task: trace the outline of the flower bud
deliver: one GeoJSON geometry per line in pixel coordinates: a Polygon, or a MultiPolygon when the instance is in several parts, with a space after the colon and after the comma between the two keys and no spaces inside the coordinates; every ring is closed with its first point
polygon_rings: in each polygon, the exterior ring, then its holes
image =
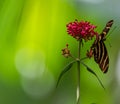
{"type": "Polygon", "coordinates": [[[66,48],[62,49],[62,55],[67,58],[70,56],[71,56],[70,51],[68,48],[68,44],[66,44],[66,48]]]}

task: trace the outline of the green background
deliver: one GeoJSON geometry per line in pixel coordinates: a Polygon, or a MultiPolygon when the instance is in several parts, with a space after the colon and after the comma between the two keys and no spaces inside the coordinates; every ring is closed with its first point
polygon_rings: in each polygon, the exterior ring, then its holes
{"type": "MultiPolygon", "coordinates": [[[[69,47],[74,56],[77,56],[77,41],[68,35],[66,31],[66,24],[77,19],[78,21],[82,20],[89,21],[97,26],[97,31],[101,32],[105,25],[109,20],[114,19],[114,24],[108,37],[105,43],[107,48],[110,59],[109,69],[107,74],[103,74],[96,63],[95,63],[93,58],[90,60],[86,60],[85,63],[95,71],[105,86],[106,90],[104,91],[95,77],[90,73],[81,65],[81,85],[80,100],[81,104],[119,104],[120,100],[120,79],[119,75],[120,71],[120,23],[120,15],[119,11],[120,7],[120,0],[0,0],[0,104],[75,104],[76,100],[77,73],[76,68],[76,63],[69,72],[65,74],[59,84],[58,88],[55,88],[57,81],[58,76],[66,64],[72,60],[71,58],[65,59],[61,54],[61,49],[63,49],[68,42],[69,47]]],[[[82,48],[81,53],[81,57],[84,57],[92,42],[86,42],[82,48]]]]}

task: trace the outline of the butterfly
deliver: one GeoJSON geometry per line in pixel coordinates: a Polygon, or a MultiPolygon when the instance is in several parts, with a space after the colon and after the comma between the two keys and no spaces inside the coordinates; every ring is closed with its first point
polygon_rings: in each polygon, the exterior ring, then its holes
{"type": "Polygon", "coordinates": [[[94,59],[95,61],[99,66],[103,73],[106,73],[108,71],[109,65],[109,58],[108,54],[107,49],[104,42],[106,40],[106,36],[108,33],[113,24],[113,22],[115,21],[111,20],[107,22],[105,27],[101,33],[96,37],[96,39],[92,45],[90,49],[90,51],[88,51],[87,55],[90,59],[92,56],[93,55],[94,55],[94,59]]]}

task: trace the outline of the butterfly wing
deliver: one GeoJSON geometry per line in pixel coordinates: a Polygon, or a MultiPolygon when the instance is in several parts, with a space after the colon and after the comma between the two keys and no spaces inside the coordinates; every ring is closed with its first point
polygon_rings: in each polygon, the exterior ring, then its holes
{"type": "Polygon", "coordinates": [[[107,22],[105,27],[99,36],[99,40],[103,39],[101,40],[103,40],[107,37],[106,36],[108,33],[113,24],[113,22],[115,21],[111,20],[107,22]]]}
{"type": "Polygon", "coordinates": [[[98,63],[99,66],[101,70],[105,73],[107,72],[109,65],[109,59],[106,47],[103,41],[102,40],[96,43],[96,48],[95,46],[93,50],[94,58],[95,62],[98,63]]]}

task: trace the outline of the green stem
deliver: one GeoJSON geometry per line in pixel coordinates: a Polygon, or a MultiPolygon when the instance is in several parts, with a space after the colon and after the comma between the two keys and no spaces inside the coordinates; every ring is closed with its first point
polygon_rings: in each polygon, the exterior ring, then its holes
{"type": "Polygon", "coordinates": [[[77,97],[76,101],[77,99],[77,104],[79,104],[80,98],[80,53],[82,40],[80,40],[78,46],[78,61],[79,59],[78,64],[78,68],[77,69],[78,73],[77,71],[78,77],[77,90],[77,97]]]}

